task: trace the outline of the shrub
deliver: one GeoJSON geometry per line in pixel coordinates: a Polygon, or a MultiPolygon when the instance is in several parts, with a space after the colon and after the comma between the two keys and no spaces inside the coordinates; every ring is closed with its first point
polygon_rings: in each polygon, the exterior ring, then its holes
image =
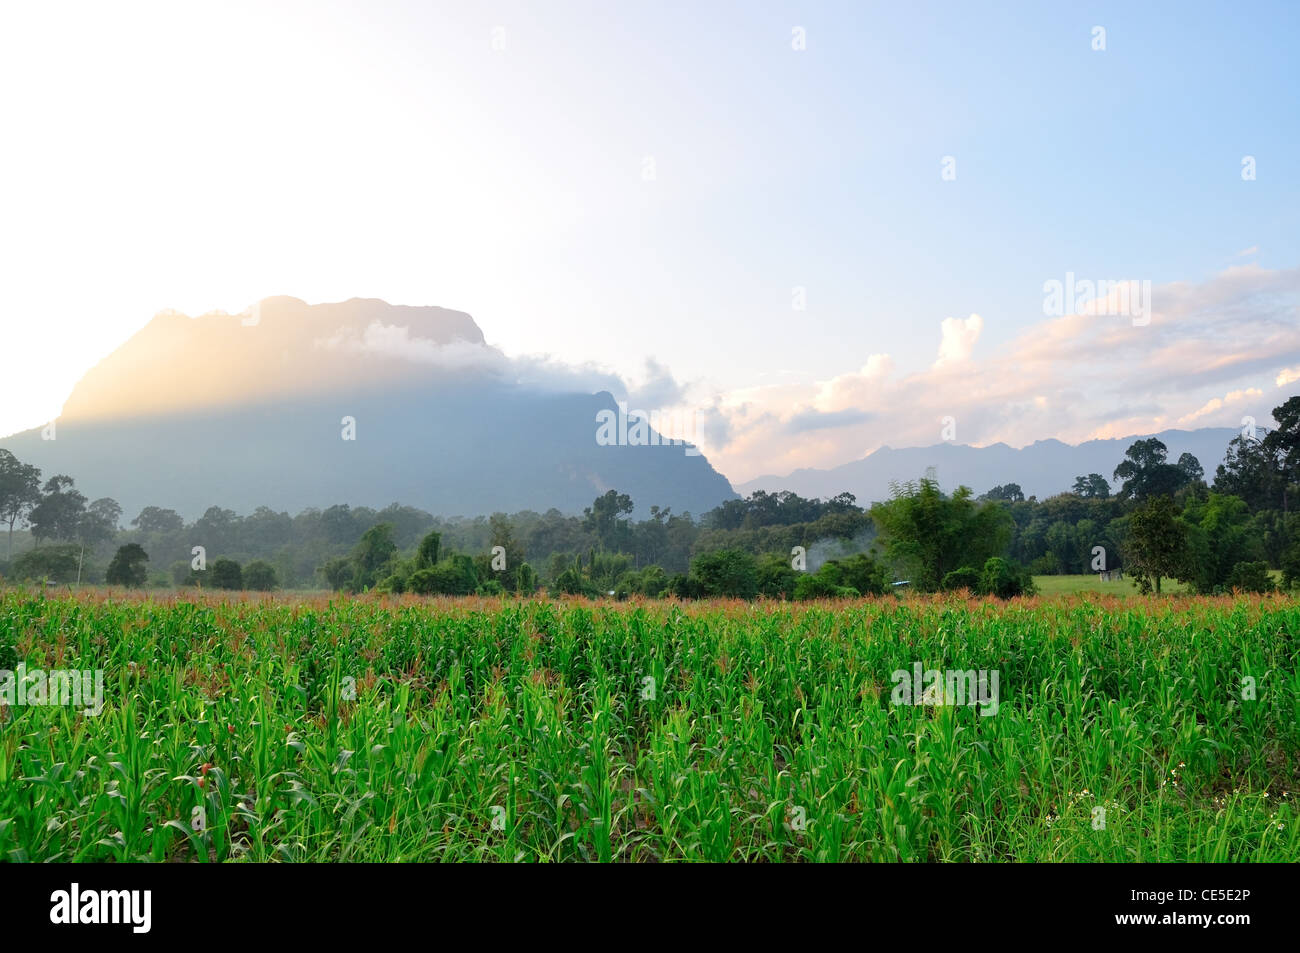
{"type": "Polygon", "coordinates": [[[78,548],[74,546],[49,546],[25,553],[13,560],[13,571],[15,578],[22,580],[38,580],[45,579],[56,582],[72,582],[77,578],[78,560],[78,548]]]}
{"type": "Polygon", "coordinates": [[[209,580],[212,587],[227,590],[239,590],[243,588],[243,583],[241,566],[237,561],[226,558],[219,558],[212,564],[209,580]]]}
{"type": "Polygon", "coordinates": [[[992,595],[1002,599],[1008,599],[1016,596],[1032,594],[1035,590],[1032,576],[1016,562],[999,557],[991,557],[986,561],[980,574],[979,589],[980,594],[992,595]]]}
{"type": "Polygon", "coordinates": [[[246,589],[258,591],[270,591],[276,588],[279,583],[277,570],[270,564],[261,560],[253,560],[243,570],[243,584],[246,589]]]}
{"type": "Polygon", "coordinates": [[[973,567],[965,566],[947,573],[943,578],[942,587],[944,591],[955,591],[964,589],[977,594],[981,591],[981,574],[979,570],[973,567]]]}
{"type": "Polygon", "coordinates": [[[1267,563],[1262,560],[1252,562],[1239,562],[1235,564],[1229,576],[1228,583],[1228,588],[1253,593],[1266,593],[1274,591],[1275,585],[1269,573],[1267,563]]]}

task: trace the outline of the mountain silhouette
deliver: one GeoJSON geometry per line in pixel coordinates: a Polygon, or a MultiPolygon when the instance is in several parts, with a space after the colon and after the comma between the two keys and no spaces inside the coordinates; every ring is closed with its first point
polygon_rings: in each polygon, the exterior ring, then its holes
{"type": "Polygon", "coordinates": [[[840,492],[854,493],[860,505],[891,498],[891,484],[919,480],[931,466],[941,487],[950,491],[963,484],[978,494],[1007,483],[1018,483],[1025,495],[1043,498],[1071,490],[1076,477],[1098,472],[1109,481],[1128,448],[1140,438],[1155,436],[1167,446],[1169,463],[1176,462],[1183,452],[1191,452],[1203,466],[1207,482],[1212,482],[1216,467],[1223,461],[1230,440],[1239,433],[1233,428],[1205,428],[1191,431],[1169,430],[1154,434],[1088,441],[1074,446],[1055,439],[1041,440],[1018,450],[1002,442],[985,447],[944,443],[925,447],[901,448],[882,447],[861,459],[831,469],[801,469],[785,476],[763,476],[736,486],[737,491],[746,496],[757,490],[774,491],[789,490],[802,496],[828,498],[840,492]]]}
{"type": "Polygon", "coordinates": [[[43,479],[66,472],[87,497],[110,496],[121,502],[127,520],[147,505],[170,507],[192,520],[213,504],[245,513],[263,505],[292,512],[341,503],[379,507],[398,501],[444,516],[551,509],[575,514],[609,488],[631,495],[641,516],[654,504],[697,515],[736,495],[730,485],[699,453],[680,445],[602,445],[596,441],[598,412],[619,410],[613,394],[522,381],[514,361],[488,344],[469,314],[433,307],[400,307],[370,298],[315,306],[287,296],[264,300],[241,316],[218,312],[195,318],[163,312],[76,384],[51,432],[40,427],[0,440],[0,446],[42,469],[43,479]]]}

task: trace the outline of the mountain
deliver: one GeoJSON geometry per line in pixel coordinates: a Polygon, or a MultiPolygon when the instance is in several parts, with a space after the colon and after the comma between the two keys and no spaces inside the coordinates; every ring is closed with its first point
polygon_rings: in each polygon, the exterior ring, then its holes
{"type": "MultiPolygon", "coordinates": [[[[785,477],[763,476],[736,486],[737,491],[746,496],[757,490],[790,490],[802,496],[827,498],[846,491],[855,494],[860,505],[890,498],[890,483],[920,479],[931,466],[941,486],[949,490],[964,484],[979,494],[1001,484],[1018,483],[1026,496],[1046,497],[1071,490],[1077,476],[1098,472],[1109,480],[1129,447],[1143,435],[1090,441],[1073,446],[1054,439],[1042,440],[1017,450],[1003,443],[982,447],[943,443],[927,447],[899,449],[883,447],[861,459],[830,469],[799,469],[785,477]]],[[[1217,465],[1223,461],[1229,441],[1239,433],[1233,428],[1206,428],[1191,431],[1171,430],[1145,436],[1158,437],[1168,448],[1170,462],[1175,462],[1183,452],[1190,452],[1199,460],[1211,482],[1217,465]]]]}
{"type": "Polygon", "coordinates": [[[268,298],[243,315],[162,313],[92,370],[74,388],[50,434],[38,428],[0,440],[0,446],[42,469],[44,478],[66,472],[88,497],[109,496],[121,503],[128,520],[149,504],[173,509],[192,519],[214,504],[246,514],[261,505],[291,512],[343,503],[380,507],[396,501],[447,516],[550,509],[576,514],[609,488],[631,495],[641,516],[654,504],[699,514],[736,495],[730,485],[699,453],[680,445],[610,446],[597,444],[597,413],[618,408],[613,395],[520,383],[515,363],[486,341],[469,314],[433,307],[398,307],[373,298],[313,306],[292,297],[268,298]]]}

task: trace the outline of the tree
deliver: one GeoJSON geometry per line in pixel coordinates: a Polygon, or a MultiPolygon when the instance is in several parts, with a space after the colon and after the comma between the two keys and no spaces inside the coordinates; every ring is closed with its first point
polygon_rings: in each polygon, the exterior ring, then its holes
{"type": "Polygon", "coordinates": [[[276,588],[279,583],[277,571],[274,566],[262,560],[253,560],[244,567],[242,574],[244,588],[255,591],[270,591],[276,588]]]}
{"type": "Polygon", "coordinates": [[[1272,410],[1272,416],[1279,426],[1264,437],[1264,448],[1277,461],[1282,483],[1282,499],[1284,512],[1289,512],[1290,486],[1300,482],[1300,395],[1296,395],[1272,410]]]}
{"type": "Polygon", "coordinates": [[[1228,588],[1244,592],[1261,594],[1273,592],[1276,587],[1268,570],[1267,562],[1262,561],[1240,562],[1233,567],[1228,580],[1228,588]]]}
{"type": "Polygon", "coordinates": [[[421,541],[418,548],[415,563],[415,569],[425,569],[433,567],[438,563],[441,543],[441,534],[435,531],[430,531],[421,541]]]}
{"type": "Polygon", "coordinates": [[[710,598],[725,597],[751,599],[758,594],[758,566],[754,556],[746,552],[732,549],[703,554],[692,560],[690,574],[698,580],[705,596],[710,598]]]}
{"type": "Polygon", "coordinates": [[[584,509],[584,527],[594,534],[605,551],[619,551],[623,549],[624,536],[628,534],[627,524],[621,517],[630,515],[634,509],[634,504],[629,495],[612,490],[595,499],[591,507],[584,509]]]}
{"type": "Polygon", "coordinates": [[[1008,508],[995,503],[974,501],[969,488],[959,487],[950,498],[944,495],[935,481],[924,479],[897,487],[892,500],[874,505],[870,515],[885,537],[886,554],[895,564],[907,567],[914,587],[925,592],[939,591],[946,573],[964,566],[982,566],[988,558],[1004,553],[1009,542],[1013,521],[1008,508]]]}
{"type": "Polygon", "coordinates": [[[77,572],[78,564],[76,547],[68,545],[62,546],[57,545],[23,553],[13,562],[13,574],[16,579],[43,579],[55,582],[72,582],[77,572]]]}
{"type": "Polygon", "coordinates": [[[184,520],[176,511],[147,505],[129,524],[144,533],[151,534],[175,533],[184,529],[184,520]]]}
{"type": "Polygon", "coordinates": [[[243,586],[241,565],[237,561],[227,558],[219,558],[212,564],[210,582],[213,587],[228,590],[241,590],[243,586]]]}
{"type": "Polygon", "coordinates": [[[1124,482],[1118,497],[1123,503],[1132,500],[1140,502],[1159,495],[1171,496],[1183,487],[1200,480],[1202,475],[1201,465],[1192,454],[1182,454],[1177,464],[1168,464],[1167,459],[1167,446],[1156,437],[1135,441],[1126,452],[1126,459],[1114,470],[1114,479],[1124,482]]]}
{"type": "Polygon", "coordinates": [[[1025,497],[1019,484],[1013,483],[1008,484],[996,486],[980,497],[981,501],[1023,502],[1025,497]]]}
{"type": "Polygon", "coordinates": [[[1034,593],[1034,584],[1031,575],[1016,563],[1001,557],[991,557],[985,563],[979,575],[979,589],[981,593],[991,595],[1001,599],[1008,599],[1022,595],[1028,595],[1034,593]]]}
{"type": "Polygon", "coordinates": [[[143,585],[147,578],[147,570],[145,564],[149,558],[144,549],[137,543],[128,543],[118,549],[107,569],[106,580],[109,585],[121,585],[130,588],[137,588],[143,585]]]}
{"type": "Polygon", "coordinates": [[[77,527],[77,539],[81,546],[77,583],[81,582],[81,566],[87,546],[93,548],[101,543],[112,541],[117,532],[122,511],[120,505],[110,498],[101,498],[91,503],[82,514],[77,527]]]}
{"type": "Polygon", "coordinates": [[[1100,473],[1091,473],[1086,476],[1077,476],[1073,488],[1074,493],[1086,499],[1106,499],[1110,497],[1110,486],[1108,482],[1100,473]]]}
{"type": "Polygon", "coordinates": [[[397,552],[397,547],[392,538],[393,524],[381,523],[373,526],[364,533],[352,554],[354,566],[354,588],[359,590],[373,587],[384,574],[383,571],[397,552]]]}
{"type": "Polygon", "coordinates": [[[1185,524],[1180,521],[1171,497],[1161,495],[1148,500],[1131,514],[1125,546],[1125,563],[1143,593],[1154,591],[1160,594],[1162,577],[1177,578],[1184,575],[1187,562],[1187,533],[1185,524]]]}
{"type": "Polygon", "coordinates": [[[355,568],[353,561],[345,557],[337,557],[327,561],[319,570],[332,590],[339,591],[350,589],[353,585],[355,568]]]}
{"type": "Polygon", "coordinates": [[[1244,435],[1237,435],[1229,443],[1224,462],[1218,465],[1213,485],[1213,491],[1242,498],[1252,510],[1280,507],[1282,503],[1282,478],[1275,452],[1269,448],[1266,439],[1252,439],[1244,435]]]}
{"type": "Polygon", "coordinates": [[[28,517],[33,536],[38,542],[42,540],[58,540],[73,541],[78,539],[86,506],[86,497],[74,488],[74,479],[65,475],[57,475],[46,481],[41,499],[31,511],[28,517]]]}
{"type": "Polygon", "coordinates": [[[511,591],[518,591],[518,569],[524,563],[525,555],[523,548],[516,542],[511,522],[504,513],[495,513],[489,518],[490,538],[490,546],[495,550],[498,546],[504,551],[505,565],[504,570],[496,570],[491,567],[492,559],[487,559],[487,570],[480,575],[499,581],[505,589],[511,591]]]}
{"type": "Polygon", "coordinates": [[[40,470],[32,465],[21,463],[10,451],[0,449],[0,518],[9,526],[8,557],[12,561],[12,539],[14,524],[25,518],[40,501],[40,470]]]}

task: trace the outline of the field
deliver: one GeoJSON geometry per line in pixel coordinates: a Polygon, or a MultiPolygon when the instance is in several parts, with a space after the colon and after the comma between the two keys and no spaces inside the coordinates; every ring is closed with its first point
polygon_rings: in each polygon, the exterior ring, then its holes
{"type": "MultiPolygon", "coordinates": [[[[1140,593],[1135,582],[1127,576],[1123,579],[1102,581],[1095,574],[1049,575],[1034,576],[1034,582],[1040,594],[1046,596],[1070,595],[1077,593],[1099,593],[1113,595],[1136,595],[1140,593]]],[[[1186,592],[1188,587],[1176,580],[1167,578],[1162,580],[1162,594],[1176,594],[1186,592]]]]}
{"type": "Polygon", "coordinates": [[[55,704],[0,705],[0,857],[12,860],[295,861],[465,860],[1288,861],[1300,860],[1300,604],[1283,598],[1040,598],[1002,604],[918,598],[833,605],[637,604],[391,599],[227,600],[192,593],[185,597],[57,596],[13,590],[0,593],[0,669],[103,670],[103,713],[55,704]],[[915,664],[927,669],[997,672],[995,704],[906,704],[897,699],[894,672],[910,685],[915,664]]]}

